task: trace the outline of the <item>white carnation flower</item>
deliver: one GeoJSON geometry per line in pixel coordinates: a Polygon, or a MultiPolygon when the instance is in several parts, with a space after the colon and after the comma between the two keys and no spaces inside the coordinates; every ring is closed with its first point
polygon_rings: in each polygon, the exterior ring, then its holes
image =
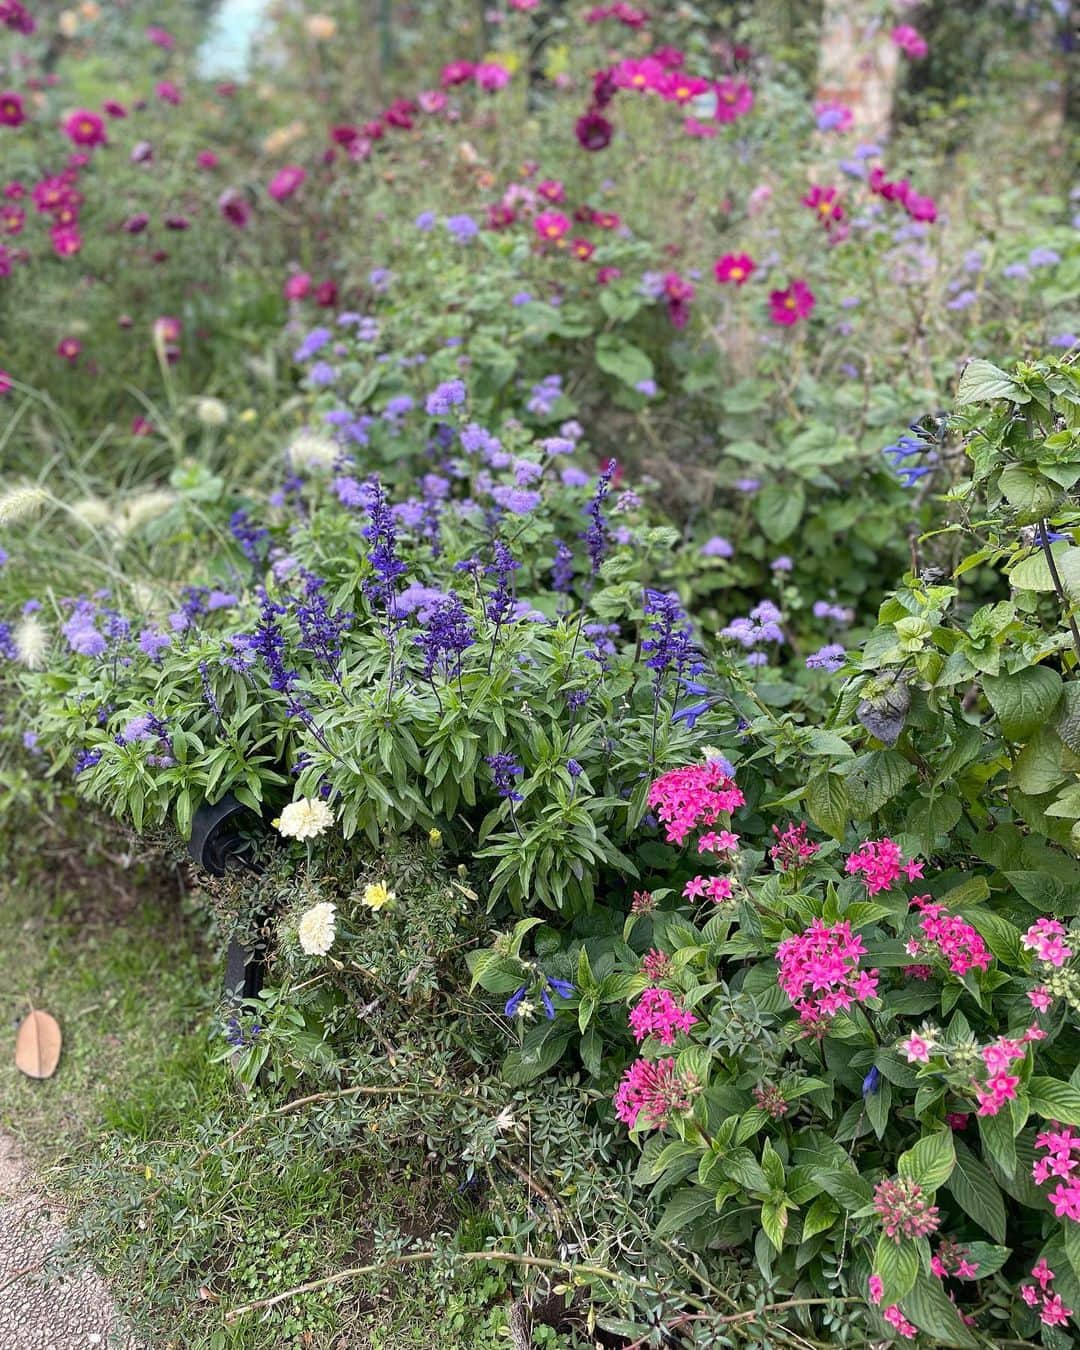
{"type": "Polygon", "coordinates": [[[336,935],[335,904],[328,902],[320,902],[304,912],[298,926],[298,938],[300,946],[306,954],[314,956],[325,956],[333,945],[336,935]]]}
{"type": "Polygon", "coordinates": [[[334,822],[334,815],[331,809],[320,799],[305,798],[288,804],[282,811],[280,817],[276,824],[279,833],[285,837],[300,840],[314,839],[330,828],[334,822]]]}
{"type": "Polygon", "coordinates": [[[220,399],[208,396],[197,399],[195,405],[195,412],[198,419],[203,425],[210,427],[220,427],[228,421],[228,406],[220,399]]]}

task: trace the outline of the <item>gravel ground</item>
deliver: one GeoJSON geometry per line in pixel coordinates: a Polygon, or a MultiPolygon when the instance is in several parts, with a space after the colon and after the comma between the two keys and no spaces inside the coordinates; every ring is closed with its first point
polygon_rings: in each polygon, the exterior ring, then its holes
{"type": "Polygon", "coordinates": [[[41,1263],[62,1231],[56,1210],[33,1188],[31,1172],[13,1140],[0,1133],[0,1350],[148,1350],[126,1331],[103,1283],[91,1270],[80,1272],[76,1278],[45,1284],[32,1273],[16,1278],[18,1272],[41,1263]]]}

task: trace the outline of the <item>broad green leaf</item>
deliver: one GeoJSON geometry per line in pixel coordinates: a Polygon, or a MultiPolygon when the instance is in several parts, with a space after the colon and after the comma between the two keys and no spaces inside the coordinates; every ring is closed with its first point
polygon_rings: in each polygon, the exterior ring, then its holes
{"type": "Polygon", "coordinates": [[[886,1306],[897,1303],[912,1289],[918,1276],[921,1264],[917,1244],[908,1238],[897,1242],[883,1233],[879,1237],[873,1262],[873,1273],[880,1277],[883,1285],[882,1304],[886,1306]]]}
{"type": "Polygon", "coordinates": [[[1016,1174],[1017,1164],[1015,1139],[1010,1115],[1002,1110],[996,1116],[978,1116],[978,1128],[985,1149],[1005,1177],[1011,1178],[1016,1174]]]}
{"type": "Polygon", "coordinates": [[[964,1242],[968,1260],[977,1267],[975,1275],[964,1278],[980,1279],[990,1275],[1000,1269],[1011,1254],[1011,1249],[1001,1245],[993,1245],[980,1241],[964,1242]]]}
{"type": "Polygon", "coordinates": [[[873,814],[895,797],[916,773],[916,767],[895,750],[879,750],[860,755],[847,766],[843,776],[852,810],[857,818],[863,819],[873,814]]]}
{"type": "Polygon", "coordinates": [[[1055,729],[1063,742],[1073,753],[1080,754],[1080,681],[1072,680],[1064,684],[1061,701],[1058,706],[1055,729]]]}
{"type": "Polygon", "coordinates": [[[1080,1090],[1063,1081],[1043,1076],[1033,1076],[1027,1085],[1030,1109],[1049,1120],[1054,1120],[1067,1125],[1080,1125],[1080,1090]]]}
{"type": "Polygon", "coordinates": [[[820,1232],[828,1231],[833,1225],[839,1216],[839,1208],[833,1200],[824,1196],[820,1196],[813,1201],[803,1220],[802,1236],[803,1242],[820,1232]]]}
{"type": "Polygon", "coordinates": [[[805,492],[801,483],[795,481],[786,483],[771,483],[762,488],[754,497],[754,514],[763,532],[771,543],[778,544],[791,535],[801,519],[805,505],[805,492]]]}
{"type": "Polygon", "coordinates": [[[692,1186],[683,1188],[674,1193],[669,1201],[654,1230],[657,1237],[666,1237],[713,1214],[715,1210],[715,1196],[713,1192],[702,1187],[692,1186]]]}
{"type": "Polygon", "coordinates": [[[1030,402],[1030,398],[1008,374],[987,360],[976,358],[967,363],[961,376],[955,398],[956,405],[987,402],[1001,398],[1020,403],[1030,402]]]}
{"type": "Polygon", "coordinates": [[[911,1149],[900,1155],[898,1162],[898,1173],[916,1182],[925,1190],[933,1191],[943,1184],[951,1175],[956,1163],[953,1135],[949,1128],[921,1137],[911,1149]]]}
{"type": "Polygon", "coordinates": [[[811,778],[807,786],[806,807],[812,821],[834,838],[842,839],[846,828],[848,816],[848,795],[843,779],[828,772],[811,778]]]}
{"type": "Polygon", "coordinates": [[[1014,761],[1011,779],[1024,795],[1035,796],[1050,791],[1067,777],[1062,765],[1063,743],[1050,726],[1046,724],[1027,743],[1014,761]]]}
{"type": "Polygon", "coordinates": [[[781,1250],[783,1244],[788,1222],[788,1214],[787,1207],[782,1203],[767,1202],[762,1205],[761,1214],[761,1220],[762,1228],[769,1240],[777,1251],[781,1250]]]}
{"type": "Polygon", "coordinates": [[[955,1139],[956,1166],[945,1185],[967,1215],[999,1242],[1003,1242],[1006,1234],[1006,1217],[1004,1201],[1000,1189],[987,1168],[962,1140],[955,1139]]]}
{"type": "Polygon", "coordinates": [[[653,366],[649,357],[639,348],[610,334],[601,334],[596,340],[596,362],[601,369],[613,375],[632,388],[642,381],[653,378],[653,366]]]}
{"type": "Polygon", "coordinates": [[[862,1208],[871,1202],[872,1192],[869,1183],[851,1168],[819,1168],[814,1170],[814,1177],[822,1187],[824,1193],[835,1200],[847,1211],[853,1212],[862,1208]]]}
{"type": "Polygon", "coordinates": [[[975,1350],[979,1344],[965,1326],[956,1307],[949,1298],[941,1281],[926,1273],[921,1273],[910,1292],[901,1302],[901,1310],[915,1325],[929,1337],[932,1345],[958,1347],[962,1350],[975,1350]]]}
{"type": "Polygon", "coordinates": [[[984,676],[983,686],[989,701],[997,714],[1005,736],[1014,741],[1025,741],[1049,720],[1061,697],[1063,682],[1058,672],[1046,666],[1037,665],[1000,677],[984,676]]]}

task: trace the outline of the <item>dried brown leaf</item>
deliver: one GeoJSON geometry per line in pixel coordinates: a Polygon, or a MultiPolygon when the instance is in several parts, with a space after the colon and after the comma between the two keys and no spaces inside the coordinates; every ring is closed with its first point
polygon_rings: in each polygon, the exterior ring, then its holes
{"type": "Polygon", "coordinates": [[[44,1011],[33,1009],[22,1022],[17,1032],[15,1052],[15,1065],[29,1077],[40,1079],[49,1078],[55,1073],[61,1053],[62,1037],[60,1026],[54,1017],[44,1011]]]}

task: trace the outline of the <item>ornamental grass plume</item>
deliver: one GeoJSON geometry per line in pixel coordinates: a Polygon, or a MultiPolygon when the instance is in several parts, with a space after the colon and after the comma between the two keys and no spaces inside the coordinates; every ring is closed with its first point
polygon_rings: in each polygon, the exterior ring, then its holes
{"type": "Polygon", "coordinates": [[[48,502],[48,494],[41,488],[29,486],[21,486],[8,489],[0,495],[0,526],[8,526],[25,521],[33,517],[48,502]]]}
{"type": "Polygon", "coordinates": [[[305,954],[315,956],[325,956],[330,950],[336,938],[336,906],[329,902],[320,902],[305,911],[299,922],[297,933],[299,943],[305,954]]]}
{"type": "Polygon", "coordinates": [[[288,804],[283,810],[279,818],[273,823],[283,837],[305,841],[319,837],[334,824],[334,813],[326,803],[316,798],[303,798],[288,804]]]}
{"type": "Polygon", "coordinates": [[[49,644],[49,636],[47,630],[33,614],[28,614],[14,629],[13,639],[18,658],[27,669],[34,671],[42,669],[45,665],[49,644]]]}

